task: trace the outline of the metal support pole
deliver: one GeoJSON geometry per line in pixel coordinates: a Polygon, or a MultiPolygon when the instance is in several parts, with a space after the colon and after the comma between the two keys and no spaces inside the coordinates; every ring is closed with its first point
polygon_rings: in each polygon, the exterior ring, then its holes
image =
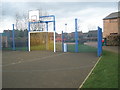
{"type": "Polygon", "coordinates": [[[77,29],[78,31],[77,24],[77,19],[75,19],[75,52],[78,52],[78,34],[77,29]]]}
{"type": "Polygon", "coordinates": [[[56,44],[55,35],[56,31],[55,26],[55,16],[53,16],[54,22],[53,22],[54,34],[54,52],[56,52],[56,44]]]}
{"type": "Polygon", "coordinates": [[[47,51],[49,47],[48,46],[48,22],[46,22],[46,49],[47,51]]]}
{"type": "Polygon", "coordinates": [[[28,51],[30,51],[30,22],[28,22],[28,51]]]}
{"type": "Polygon", "coordinates": [[[46,24],[46,30],[48,33],[48,21],[46,24]]]}
{"type": "Polygon", "coordinates": [[[13,28],[12,33],[12,42],[13,42],[12,46],[12,50],[15,50],[15,37],[14,28],[14,24],[12,24],[13,28]]]}
{"type": "Polygon", "coordinates": [[[97,54],[99,58],[102,54],[102,28],[98,27],[98,51],[97,54]]]}
{"type": "Polygon", "coordinates": [[[64,39],[63,30],[62,33],[62,51],[64,51],[64,39]]]}
{"type": "Polygon", "coordinates": [[[0,33],[0,50],[2,50],[2,33],[0,33]]]}

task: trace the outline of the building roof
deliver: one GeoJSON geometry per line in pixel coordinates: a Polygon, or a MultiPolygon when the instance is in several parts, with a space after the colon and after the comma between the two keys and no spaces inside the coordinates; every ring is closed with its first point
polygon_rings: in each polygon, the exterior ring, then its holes
{"type": "Polygon", "coordinates": [[[115,12],[110,14],[103,19],[104,20],[109,19],[113,19],[120,18],[120,10],[119,12],[115,12]]]}

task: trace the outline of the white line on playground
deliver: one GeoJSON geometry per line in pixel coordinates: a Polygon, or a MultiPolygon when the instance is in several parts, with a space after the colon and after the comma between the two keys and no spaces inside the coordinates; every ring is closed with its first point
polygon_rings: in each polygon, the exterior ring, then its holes
{"type": "Polygon", "coordinates": [[[13,70],[15,71],[8,70],[2,71],[5,72],[44,72],[48,71],[46,72],[57,71],[64,71],[68,70],[66,71],[71,70],[79,70],[83,68],[88,68],[94,66],[92,65],[88,65],[86,66],[73,67],[69,67],[61,68],[50,69],[44,70],[46,69],[42,69],[38,70],[40,69],[34,70],[13,70]]]}
{"type": "Polygon", "coordinates": [[[80,90],[88,78],[91,74],[98,63],[102,57],[103,56],[101,56],[96,63],[87,76],[79,87],[78,90],[80,90]]]}
{"type": "MultiPolygon", "coordinates": [[[[69,54],[67,53],[60,53],[62,54],[52,55],[40,58],[36,58],[29,61],[23,61],[13,62],[9,64],[3,65],[2,64],[3,67],[8,66],[19,64],[27,62],[39,61],[40,60],[47,59],[48,60],[47,58],[51,58],[57,56],[64,55],[65,54],[69,54]]],[[[44,61],[40,61],[43,62],[47,60],[45,60],[44,61]]]]}

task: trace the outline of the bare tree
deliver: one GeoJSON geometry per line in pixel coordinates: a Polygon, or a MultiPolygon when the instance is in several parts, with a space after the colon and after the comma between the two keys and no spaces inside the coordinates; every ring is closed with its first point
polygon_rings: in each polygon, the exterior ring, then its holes
{"type": "Polygon", "coordinates": [[[18,12],[17,12],[15,16],[16,22],[16,29],[18,29],[18,27],[20,16],[18,12]]]}
{"type": "MultiPolygon", "coordinates": [[[[21,16],[17,11],[15,16],[16,22],[16,29],[20,30],[24,30],[28,28],[28,14],[27,13],[23,13],[21,16]]],[[[30,26],[31,30],[40,30],[44,31],[46,27],[46,24],[44,23],[34,23],[36,24],[31,24],[31,28],[30,26]]],[[[42,9],[39,9],[39,15],[42,16],[47,16],[48,15],[47,11],[42,11],[42,9]]],[[[50,18],[41,18],[40,21],[46,21],[52,19],[50,18]]],[[[49,23],[49,25],[50,25],[50,24],[49,23]]]]}
{"type": "Polygon", "coordinates": [[[22,19],[24,26],[24,27],[22,28],[27,29],[28,23],[28,15],[24,13],[23,15],[23,19],[22,19]]]}

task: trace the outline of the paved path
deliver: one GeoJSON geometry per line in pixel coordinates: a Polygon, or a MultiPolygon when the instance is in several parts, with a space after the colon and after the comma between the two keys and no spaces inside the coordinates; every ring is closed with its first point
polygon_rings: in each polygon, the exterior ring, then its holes
{"type": "Polygon", "coordinates": [[[20,52],[15,51],[11,52],[3,52],[3,88],[78,88],[90,71],[95,64],[97,62],[98,58],[96,55],[96,53],[62,53],[56,52],[58,53],[48,52],[41,52],[37,51],[29,52],[20,52]]]}

